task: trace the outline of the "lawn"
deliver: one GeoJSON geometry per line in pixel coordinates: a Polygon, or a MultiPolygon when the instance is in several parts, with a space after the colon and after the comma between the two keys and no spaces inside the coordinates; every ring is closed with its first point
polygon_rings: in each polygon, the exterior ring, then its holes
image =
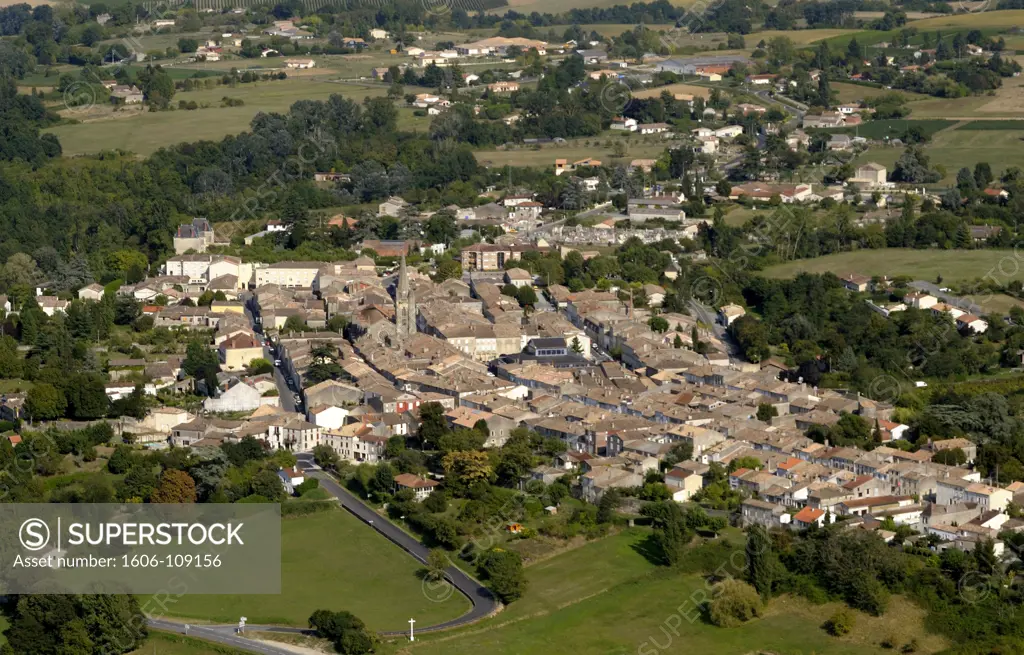
{"type": "Polygon", "coordinates": [[[891,276],[906,275],[917,279],[932,280],[941,275],[946,283],[976,280],[991,272],[1001,280],[1024,279],[1024,268],[1011,250],[982,249],[965,251],[959,250],[868,249],[841,253],[810,259],[793,261],[766,268],[763,275],[776,278],[789,278],[800,272],[822,273],[831,272],[838,275],[853,273],[872,276],[886,274],[891,276]]]}
{"type": "MultiPolygon", "coordinates": [[[[924,150],[930,158],[931,165],[942,165],[947,173],[940,184],[949,184],[954,181],[958,170],[962,167],[973,168],[977,162],[988,162],[997,178],[1009,166],[1024,167],[1024,122],[1018,130],[975,130],[952,129],[938,132],[924,150]]],[[[857,163],[872,161],[888,166],[891,173],[892,166],[902,153],[900,148],[871,148],[857,159],[857,163]]]]}
{"type": "Polygon", "coordinates": [[[421,567],[412,558],[345,511],[338,510],[307,517],[285,519],[282,528],[282,593],[278,595],[195,595],[183,597],[168,607],[168,615],[217,622],[236,622],[240,616],[246,616],[251,624],[272,623],[305,626],[311,613],[317,609],[346,610],[353,612],[375,630],[400,630],[414,617],[422,627],[458,617],[470,609],[469,601],[457,593],[442,602],[434,602],[426,597],[417,573],[421,567]]]}
{"type": "MultiPolygon", "coordinates": [[[[893,91],[883,88],[878,88],[857,84],[837,82],[831,82],[830,84],[832,91],[836,92],[840,103],[856,102],[886,94],[893,93],[893,91]]],[[[931,98],[930,96],[906,91],[896,91],[908,101],[922,100],[931,98]]]]}
{"type": "Polygon", "coordinates": [[[835,603],[815,607],[799,599],[783,598],[771,601],[764,617],[737,628],[721,629],[702,621],[691,600],[706,592],[706,583],[701,575],[674,573],[650,563],[642,554],[646,532],[638,529],[611,536],[527,568],[528,588],[525,596],[493,619],[450,633],[420,636],[415,644],[404,644],[404,652],[419,655],[557,653],[573,652],[582,655],[614,653],[702,653],[742,654],[757,652],[790,653],[880,653],[879,640],[890,634],[900,635],[901,642],[917,637],[921,652],[935,652],[945,646],[942,638],[923,634],[923,611],[902,599],[895,599],[887,615],[877,619],[858,614],[855,631],[840,640],[827,636],[820,626],[838,607],[835,603]],[[693,618],[693,622],[681,617],[681,613],[693,618]],[[677,626],[675,635],[669,626],[677,626]]]}
{"type": "Polygon", "coordinates": [[[596,158],[606,165],[610,164],[627,163],[634,158],[657,158],[668,146],[671,142],[654,136],[646,137],[633,136],[627,139],[619,134],[602,139],[596,138],[588,141],[592,145],[587,146],[585,140],[570,141],[566,144],[556,145],[548,145],[535,149],[528,147],[505,150],[480,150],[475,152],[478,163],[487,166],[508,166],[553,167],[555,159],[567,159],[570,163],[589,157],[596,158]],[[627,145],[627,154],[619,160],[613,156],[611,147],[605,144],[614,139],[622,139],[627,145]]]}
{"type": "Polygon", "coordinates": [[[174,635],[157,631],[151,631],[150,635],[142,647],[130,653],[129,655],[242,655],[246,652],[232,648],[180,635],[174,635]]]}
{"type": "Polygon", "coordinates": [[[341,94],[361,103],[364,97],[385,95],[387,89],[381,86],[330,82],[321,78],[299,78],[284,80],[243,84],[233,87],[219,86],[213,89],[178,93],[174,96],[174,105],[180,100],[193,101],[208,108],[191,111],[177,110],[162,112],[135,111],[113,112],[97,106],[94,118],[71,113],[73,118],[84,118],[81,123],[54,127],[46,131],[57,135],[66,156],[117,148],[147,155],[162,147],[184,141],[215,140],[247,130],[253,117],[260,112],[286,112],[292,104],[301,99],[324,100],[333,94],[341,94]],[[226,96],[243,100],[244,107],[220,107],[221,98],[226,96]]]}

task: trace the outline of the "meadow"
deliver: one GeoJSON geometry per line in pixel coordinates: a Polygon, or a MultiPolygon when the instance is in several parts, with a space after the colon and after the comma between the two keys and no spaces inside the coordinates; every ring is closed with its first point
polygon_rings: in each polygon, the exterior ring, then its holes
{"type": "Polygon", "coordinates": [[[838,82],[830,82],[831,90],[837,93],[839,102],[844,103],[855,102],[876,97],[887,94],[896,92],[908,102],[929,99],[930,96],[907,91],[895,91],[883,88],[879,88],[858,84],[838,82]]]}
{"type": "Polygon", "coordinates": [[[422,627],[456,618],[470,609],[469,601],[457,593],[442,602],[434,602],[424,595],[418,572],[421,566],[405,553],[342,509],[306,517],[285,519],[282,524],[282,587],[280,595],[195,595],[182,597],[176,604],[168,606],[168,616],[226,623],[236,622],[242,614],[253,624],[268,623],[305,626],[311,613],[317,609],[350,610],[375,630],[400,630],[413,617],[422,627]]]}
{"type": "MultiPolygon", "coordinates": [[[[946,174],[939,184],[950,184],[954,182],[958,171],[961,167],[973,168],[979,162],[988,162],[997,178],[1010,166],[1024,167],[1024,121],[1018,130],[965,129],[958,127],[937,132],[924,149],[930,160],[930,164],[942,166],[946,174]]],[[[856,163],[876,162],[887,166],[890,170],[902,153],[901,148],[879,147],[870,149],[857,158],[856,163]]]]}
{"type": "MultiPolygon", "coordinates": [[[[160,112],[133,110],[114,112],[105,106],[98,106],[88,112],[65,112],[69,117],[80,119],[80,123],[54,127],[45,131],[55,134],[61,142],[65,156],[111,149],[120,149],[146,156],[160,148],[184,141],[215,140],[247,130],[253,117],[260,112],[286,112],[291,105],[300,99],[323,100],[334,94],[342,94],[360,103],[364,98],[386,95],[386,88],[382,86],[332,82],[323,78],[297,78],[266,82],[257,82],[175,94],[173,105],[182,100],[210,107],[189,111],[176,109],[160,112]],[[241,99],[245,105],[238,107],[220,107],[222,97],[241,99]]],[[[403,108],[401,112],[412,119],[412,110],[403,108]]]]}
{"type": "MultiPolygon", "coordinates": [[[[885,635],[897,634],[903,642],[916,637],[921,653],[937,652],[945,646],[943,638],[923,633],[923,611],[902,598],[895,599],[886,615],[877,619],[858,613],[856,629],[841,639],[828,636],[820,626],[838,608],[837,604],[812,605],[800,599],[784,597],[770,601],[763,617],[739,627],[724,629],[709,625],[691,600],[708,592],[702,575],[673,572],[651,563],[646,556],[648,532],[638,528],[596,541],[527,567],[528,588],[525,596],[492,619],[456,631],[418,636],[416,644],[403,643],[403,651],[415,655],[509,655],[525,653],[603,653],[708,652],[739,655],[752,652],[861,654],[885,652],[878,644],[885,635]]],[[[741,548],[742,535],[731,529],[726,538],[741,548]]],[[[726,563],[728,549],[722,549],[722,562],[714,561],[711,567],[726,563]]]]}
{"type": "MultiPolygon", "coordinates": [[[[1019,264],[1012,250],[981,249],[977,250],[940,250],[888,249],[868,249],[839,253],[816,258],[792,261],[767,268],[763,272],[764,276],[776,278],[790,278],[801,272],[820,273],[830,272],[840,275],[854,273],[871,276],[886,274],[890,276],[903,275],[930,281],[941,275],[946,283],[967,282],[980,278],[997,268],[1002,260],[1008,257],[1019,264]]],[[[1024,279],[1024,266],[1005,264],[1002,269],[1007,275],[998,272],[1000,279],[1024,279]]]]}
{"type": "Polygon", "coordinates": [[[476,160],[482,165],[491,167],[504,166],[553,167],[555,159],[566,159],[571,163],[588,157],[597,159],[606,165],[628,164],[630,160],[638,158],[656,158],[668,147],[669,141],[650,137],[650,140],[640,141],[643,137],[623,138],[620,133],[602,140],[597,138],[591,139],[589,147],[583,139],[559,145],[547,145],[536,149],[527,147],[505,150],[479,150],[475,152],[476,160]],[[613,156],[611,148],[604,145],[611,139],[620,139],[627,144],[627,154],[620,158],[613,156]]]}

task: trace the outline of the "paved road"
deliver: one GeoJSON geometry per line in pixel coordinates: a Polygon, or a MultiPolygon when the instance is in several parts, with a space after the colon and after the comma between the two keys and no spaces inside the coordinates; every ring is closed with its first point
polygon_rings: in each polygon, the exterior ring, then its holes
{"type": "MultiPolygon", "coordinates": [[[[236,635],[234,626],[202,626],[190,625],[187,634],[191,637],[221,644],[249,652],[265,655],[294,655],[294,651],[280,647],[262,643],[236,635]]],[[[147,624],[149,628],[185,635],[184,624],[160,619],[148,619],[147,624]]]]}
{"type": "MultiPolygon", "coordinates": [[[[290,388],[280,366],[274,367],[273,375],[279,396],[281,408],[289,412],[295,412],[300,411],[296,406],[293,395],[294,391],[290,388]]],[[[255,301],[247,300],[245,314],[254,330],[261,339],[267,337],[262,331],[262,326],[256,322],[254,309],[255,301]]],[[[263,357],[273,363],[276,358],[271,348],[267,346],[263,346],[263,357]]]]}
{"type": "MultiPolygon", "coordinates": [[[[369,525],[420,562],[426,564],[428,549],[416,539],[385,518],[375,512],[338,484],[329,476],[314,465],[310,454],[299,454],[299,466],[314,477],[318,478],[322,487],[339,499],[344,508],[369,525]]],[[[473,606],[471,610],[457,619],[432,626],[417,627],[417,632],[435,631],[469,624],[487,616],[497,609],[498,602],[487,588],[471,578],[461,570],[453,566],[446,570],[447,579],[455,588],[469,599],[473,606]]],[[[404,629],[393,634],[405,634],[404,629]]]]}
{"type": "Polygon", "coordinates": [[[959,308],[964,311],[980,316],[985,313],[984,309],[978,305],[965,298],[956,296],[945,292],[940,291],[940,287],[933,283],[921,280],[917,280],[909,283],[909,286],[934,296],[946,303],[959,308]]]}

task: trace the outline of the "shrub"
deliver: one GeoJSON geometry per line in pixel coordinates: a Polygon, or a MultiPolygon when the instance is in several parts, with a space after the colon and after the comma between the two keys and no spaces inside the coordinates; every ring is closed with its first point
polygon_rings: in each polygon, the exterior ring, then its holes
{"type": "Polygon", "coordinates": [[[855,625],[855,616],[848,610],[842,609],[833,614],[831,618],[826,621],[824,625],[825,630],[832,636],[843,636],[849,633],[855,625]]]}
{"type": "Polygon", "coordinates": [[[731,578],[725,580],[718,586],[716,595],[709,605],[709,618],[712,623],[720,627],[734,627],[760,615],[763,609],[762,601],[756,590],[751,585],[736,579],[731,578]]]}

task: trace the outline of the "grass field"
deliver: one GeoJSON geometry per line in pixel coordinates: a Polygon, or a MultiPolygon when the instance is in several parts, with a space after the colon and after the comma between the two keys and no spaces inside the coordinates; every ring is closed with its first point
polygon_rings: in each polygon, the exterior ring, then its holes
{"type": "Polygon", "coordinates": [[[781,31],[767,30],[750,34],[744,37],[748,46],[752,47],[762,40],[768,41],[772,38],[779,36],[788,37],[795,45],[805,45],[828,39],[832,39],[844,35],[857,33],[859,30],[824,28],[822,29],[808,29],[781,31]]]}
{"type": "Polygon", "coordinates": [[[293,103],[302,99],[324,100],[333,94],[341,94],[360,102],[363,98],[384,95],[387,90],[380,86],[330,82],[320,78],[300,78],[268,82],[241,84],[234,88],[221,86],[208,90],[178,93],[174,97],[174,105],[180,100],[193,101],[200,105],[209,104],[210,108],[193,111],[178,110],[163,112],[132,111],[114,113],[103,107],[97,107],[94,114],[72,113],[67,115],[82,120],[80,124],[58,126],[47,130],[58,137],[66,155],[96,152],[106,149],[120,148],[146,156],[161,147],[184,141],[217,140],[227,135],[245,131],[258,112],[286,112],[293,103]],[[225,108],[220,107],[220,99],[225,96],[242,99],[245,106],[225,108]]]}
{"type": "Polygon", "coordinates": [[[244,655],[244,652],[233,648],[178,635],[173,635],[153,630],[143,646],[128,655],[244,655]]]}
{"type": "MultiPolygon", "coordinates": [[[[604,8],[624,4],[621,0],[509,0],[508,5],[488,10],[487,13],[503,15],[510,10],[525,14],[535,11],[543,13],[563,13],[575,8],[604,8]]],[[[694,4],[697,0],[671,0],[673,5],[687,7],[694,4]]]]}
{"type": "MultiPolygon", "coordinates": [[[[837,82],[830,82],[831,89],[838,94],[838,98],[841,103],[854,102],[875,97],[894,92],[883,88],[877,88],[856,84],[837,82]]],[[[905,91],[897,91],[907,102],[927,99],[931,96],[905,91]]]]}
{"type": "Polygon", "coordinates": [[[813,606],[801,600],[786,598],[771,601],[764,617],[737,628],[721,629],[702,621],[689,598],[706,589],[703,576],[673,573],[650,563],[642,554],[646,532],[637,529],[612,536],[526,568],[529,587],[524,597],[491,620],[455,632],[418,637],[416,644],[404,644],[404,651],[416,655],[518,655],[524,653],[706,653],[739,654],[761,652],[784,653],[880,653],[879,640],[889,634],[897,634],[903,639],[918,638],[921,652],[934,652],[946,646],[942,639],[922,633],[923,611],[902,599],[895,599],[887,615],[877,619],[858,614],[856,629],[841,640],[830,637],[819,627],[836,609],[836,604],[813,606]],[[678,633],[664,632],[667,619],[677,616],[678,633]],[[693,623],[680,617],[682,613],[694,618],[693,623]]]}
{"type": "MultiPolygon", "coordinates": [[[[954,181],[958,170],[962,167],[972,168],[979,162],[988,162],[997,178],[1009,166],[1024,167],[1024,121],[1018,130],[977,130],[949,129],[937,132],[924,150],[930,158],[931,165],[941,165],[947,173],[940,184],[949,184],[954,181]]],[[[885,165],[891,170],[893,165],[903,152],[900,148],[882,147],[869,149],[857,159],[857,164],[872,161],[885,165]]]]}
{"type": "Polygon", "coordinates": [[[887,120],[868,121],[857,126],[832,130],[828,130],[828,133],[842,133],[861,136],[869,139],[900,138],[912,127],[917,127],[929,138],[939,132],[955,125],[956,121],[937,119],[917,120],[893,119],[887,120]]]}
{"type": "Polygon", "coordinates": [[[433,602],[424,595],[417,573],[421,567],[409,556],[346,512],[339,510],[301,518],[285,519],[282,529],[282,593],[278,595],[196,595],[182,597],[176,604],[168,606],[168,614],[184,618],[194,618],[215,622],[234,622],[244,614],[252,624],[275,623],[305,626],[310,615],[316,609],[348,610],[353,612],[375,630],[400,630],[414,617],[422,627],[455,618],[469,610],[469,601],[457,593],[442,602],[433,602]]]}
{"type": "MultiPolygon", "coordinates": [[[[885,274],[892,276],[905,275],[930,281],[941,275],[947,283],[975,280],[998,268],[1005,257],[1019,264],[1012,250],[925,250],[903,249],[875,249],[840,253],[811,259],[792,261],[765,269],[764,275],[776,278],[789,278],[800,272],[822,273],[831,272],[837,274],[856,273],[871,276],[885,274]]],[[[1024,279],[1024,266],[1014,266],[1005,262],[1001,272],[993,273],[1001,279],[1024,279]]]]}
{"type": "Polygon", "coordinates": [[[616,158],[612,155],[611,148],[604,145],[610,139],[622,139],[621,134],[601,140],[594,139],[588,147],[583,140],[571,141],[563,145],[544,146],[539,149],[524,148],[513,150],[481,150],[475,152],[476,159],[482,166],[498,166],[553,167],[555,159],[567,159],[570,163],[590,157],[600,160],[605,165],[615,165],[621,161],[627,163],[634,158],[657,158],[666,148],[669,142],[659,139],[645,142],[635,137],[627,140],[623,139],[627,144],[627,154],[621,158],[616,158]]]}
{"type": "Polygon", "coordinates": [[[991,95],[970,96],[963,98],[950,99],[940,98],[928,98],[913,102],[910,106],[913,118],[951,118],[959,120],[1024,117],[1024,77],[1012,77],[1002,79],[1003,85],[991,95]]]}

